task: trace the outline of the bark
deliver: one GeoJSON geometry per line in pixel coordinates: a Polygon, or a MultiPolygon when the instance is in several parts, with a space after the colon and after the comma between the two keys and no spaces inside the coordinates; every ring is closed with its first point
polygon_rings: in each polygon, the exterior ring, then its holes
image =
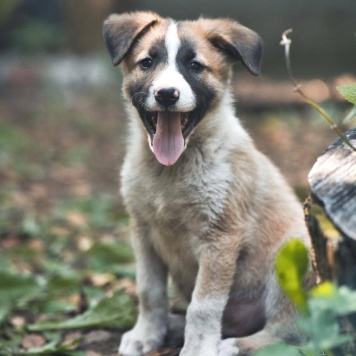
{"type": "MultiPolygon", "coordinates": [[[[325,237],[315,221],[315,219],[311,214],[306,214],[306,221],[312,238],[312,242],[315,253],[315,263],[318,272],[322,280],[334,277],[339,284],[346,284],[354,288],[356,287],[356,153],[349,148],[339,139],[338,139],[320,156],[310,172],[308,178],[310,186],[312,202],[323,208],[325,213],[338,231],[340,232],[341,237],[339,240],[329,241],[325,237]]],[[[355,146],[356,140],[356,127],[344,133],[345,135],[355,146]]]]}

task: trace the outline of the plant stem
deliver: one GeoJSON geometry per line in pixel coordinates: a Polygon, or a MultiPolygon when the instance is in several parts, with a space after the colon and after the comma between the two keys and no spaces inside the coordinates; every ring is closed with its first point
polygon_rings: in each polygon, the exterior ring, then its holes
{"type": "Polygon", "coordinates": [[[336,133],[344,143],[354,151],[356,151],[356,149],[346,137],[342,133],[335,122],[331,118],[315,101],[306,95],[302,89],[300,84],[298,84],[294,78],[292,71],[290,57],[290,47],[292,42],[287,36],[292,32],[292,28],[287,30],[282,33],[282,40],[280,44],[285,47],[285,53],[286,63],[288,75],[290,79],[294,86],[294,91],[298,93],[302,99],[316,110],[325,120],[328,124],[330,128],[336,132],[336,133]]]}

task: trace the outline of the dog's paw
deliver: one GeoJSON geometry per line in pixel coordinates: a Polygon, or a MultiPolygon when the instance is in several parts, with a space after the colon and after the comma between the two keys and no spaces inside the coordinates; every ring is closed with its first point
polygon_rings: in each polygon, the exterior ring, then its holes
{"type": "Polygon", "coordinates": [[[239,347],[237,346],[236,339],[234,338],[227,338],[229,339],[225,339],[220,342],[218,350],[218,356],[235,356],[239,355],[239,347]]]}
{"type": "Polygon", "coordinates": [[[188,349],[184,349],[183,347],[183,349],[179,354],[179,356],[213,356],[217,356],[217,354],[215,351],[211,350],[204,350],[192,351],[188,349]]]}
{"type": "Polygon", "coordinates": [[[122,337],[118,352],[122,356],[142,356],[146,354],[154,349],[161,347],[164,341],[165,336],[166,332],[165,330],[153,330],[153,329],[149,332],[143,332],[136,327],[130,331],[126,332],[122,337]]]}
{"type": "Polygon", "coordinates": [[[218,351],[217,346],[214,345],[210,343],[204,342],[206,343],[199,342],[201,341],[196,339],[194,343],[190,342],[189,344],[184,346],[179,355],[180,356],[218,356],[218,351]]]}

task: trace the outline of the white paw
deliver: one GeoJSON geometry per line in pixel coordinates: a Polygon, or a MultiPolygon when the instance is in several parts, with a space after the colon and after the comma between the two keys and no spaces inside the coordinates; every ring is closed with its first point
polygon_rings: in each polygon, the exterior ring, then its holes
{"type": "Polygon", "coordinates": [[[222,340],[219,345],[218,352],[218,356],[237,356],[239,353],[239,348],[236,343],[236,339],[234,338],[228,338],[223,340],[222,340]]]}
{"type": "Polygon", "coordinates": [[[195,351],[187,349],[183,349],[180,353],[179,356],[217,356],[217,354],[215,351],[209,350],[201,350],[195,351]]]}
{"type": "Polygon", "coordinates": [[[215,343],[203,342],[201,340],[197,339],[193,339],[192,341],[187,344],[185,344],[179,355],[180,356],[218,356],[218,351],[217,346],[215,343]]]}
{"type": "Polygon", "coordinates": [[[118,352],[122,356],[142,356],[151,351],[162,346],[166,334],[166,330],[159,331],[158,329],[154,330],[154,326],[149,332],[142,332],[142,329],[136,327],[130,331],[126,332],[122,337],[118,352]]]}

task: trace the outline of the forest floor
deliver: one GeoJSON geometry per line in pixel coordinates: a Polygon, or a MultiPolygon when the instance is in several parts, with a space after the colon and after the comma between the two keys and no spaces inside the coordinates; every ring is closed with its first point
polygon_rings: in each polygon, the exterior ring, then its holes
{"type": "MultiPolygon", "coordinates": [[[[0,89],[0,355],[116,355],[122,331],[132,326],[136,315],[135,274],[133,254],[129,246],[128,219],[118,192],[119,182],[118,173],[123,158],[126,127],[119,87],[73,90],[49,89],[45,86],[15,86],[0,89]]],[[[241,101],[239,116],[255,140],[257,146],[279,166],[302,200],[308,196],[307,175],[317,157],[336,137],[321,119],[308,108],[300,104],[289,103],[255,105],[241,101]]],[[[325,106],[336,117],[343,117],[346,106],[330,103],[325,106]]],[[[184,310],[184,304],[170,288],[171,304],[177,310],[184,310]]],[[[177,355],[177,349],[164,349],[151,355],[177,355]]],[[[266,96],[270,91],[274,88],[266,88],[266,96]]]]}

